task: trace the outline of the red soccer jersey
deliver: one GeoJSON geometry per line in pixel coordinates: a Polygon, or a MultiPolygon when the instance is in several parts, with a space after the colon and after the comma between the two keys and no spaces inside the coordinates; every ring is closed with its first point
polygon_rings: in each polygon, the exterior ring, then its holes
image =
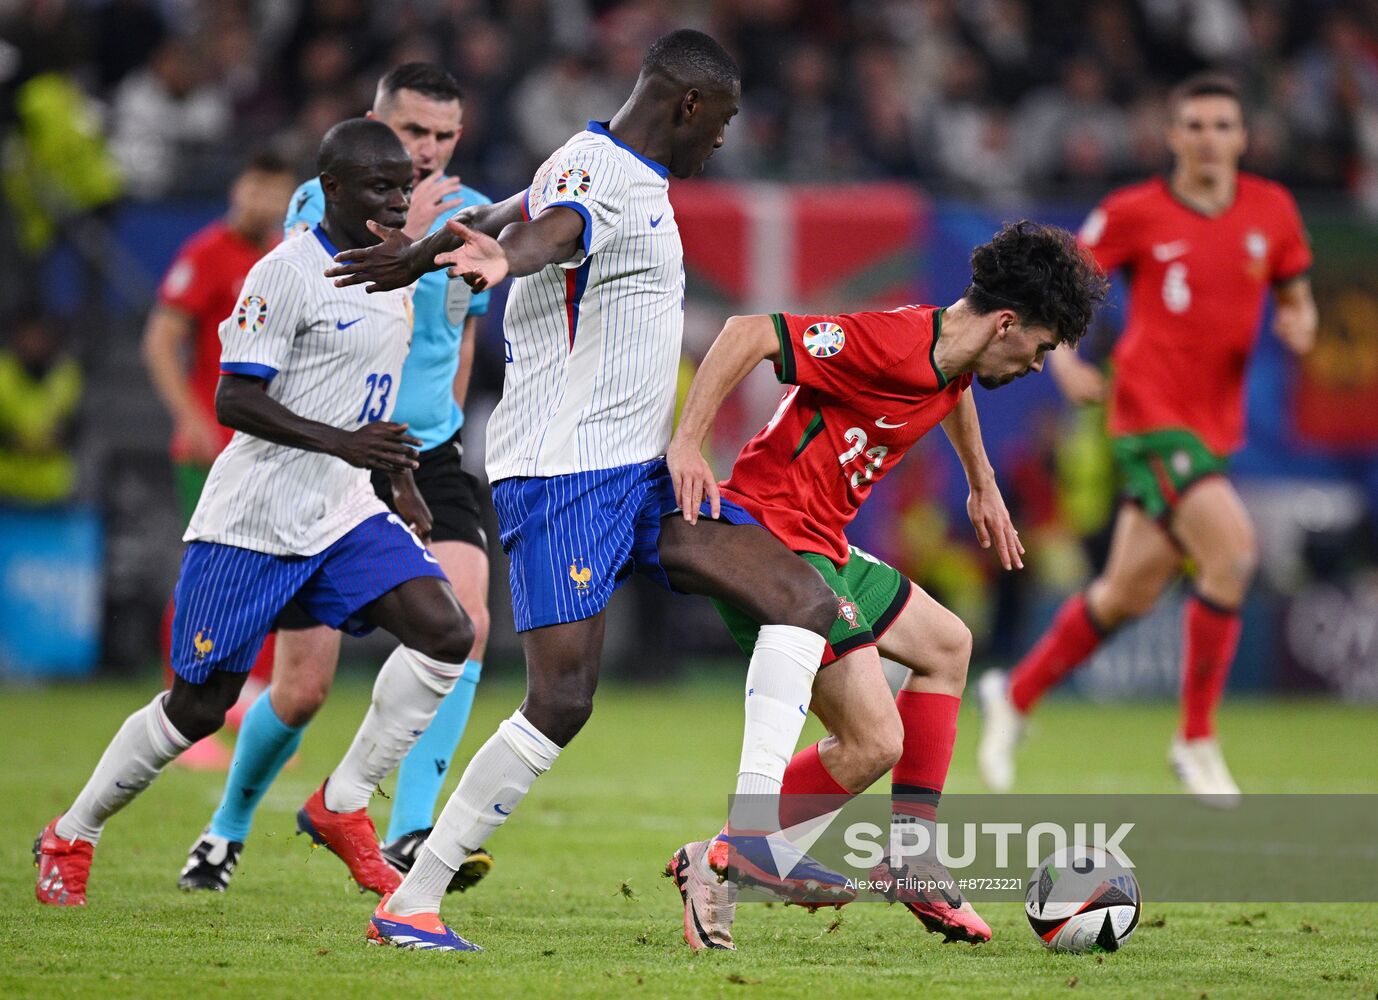
{"type": "Polygon", "coordinates": [[[769,423],[745,445],[723,490],[793,550],[823,554],[841,565],[850,555],[844,532],[872,488],[913,444],[950,413],[972,380],[969,374],[949,381],[937,368],[932,356],[941,333],[942,308],[915,305],[887,311],[831,316],[774,315],[782,359],[776,370],[780,381],[791,385],[769,423]]]}
{"type": "MultiPolygon", "coordinates": [[[[219,376],[220,343],[218,333],[219,324],[234,311],[245,278],[249,270],[268,249],[249,242],[222,222],[217,220],[196,232],[182,246],[162,282],[158,297],[161,304],[189,315],[194,322],[188,378],[193,398],[213,424],[220,429],[220,448],[225,447],[233,432],[219,424],[215,416],[214,398],[219,376]]],[[[188,452],[187,443],[174,434],[171,453],[175,460],[185,460],[188,452]]]]}
{"type": "Polygon", "coordinates": [[[1178,200],[1161,177],[1110,194],[1085,222],[1080,238],[1106,272],[1125,267],[1130,283],[1128,324],[1114,352],[1116,370],[1109,417],[1111,435],[1134,434],[1171,427],[1195,431],[1212,451],[1225,456],[1244,443],[1244,382],[1268,287],[1302,275],[1311,265],[1311,255],[1297,207],[1284,187],[1255,176],[1240,173],[1234,203],[1219,216],[1206,216],[1178,200]]]}

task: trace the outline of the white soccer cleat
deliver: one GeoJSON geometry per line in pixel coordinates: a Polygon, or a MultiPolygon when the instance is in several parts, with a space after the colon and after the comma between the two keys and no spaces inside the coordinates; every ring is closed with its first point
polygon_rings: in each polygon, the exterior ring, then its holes
{"type": "Polygon", "coordinates": [[[664,874],[674,880],[684,903],[684,939],[693,950],[715,949],[720,950],[735,950],[731,932],[738,888],[735,883],[723,881],[707,864],[708,841],[688,843],[676,852],[667,864],[664,874]]]}
{"type": "Polygon", "coordinates": [[[978,750],[978,766],[985,785],[993,792],[1008,792],[1013,786],[1015,775],[1014,753],[1023,735],[1025,720],[1010,701],[1007,688],[1008,680],[1006,672],[998,670],[987,670],[981,677],[977,686],[978,698],[982,716],[982,729],[978,750]]]}
{"type": "Polygon", "coordinates": [[[1241,793],[1226,764],[1218,742],[1213,736],[1189,740],[1175,737],[1170,747],[1169,760],[1186,792],[1208,805],[1218,808],[1233,808],[1240,803],[1241,793]]]}

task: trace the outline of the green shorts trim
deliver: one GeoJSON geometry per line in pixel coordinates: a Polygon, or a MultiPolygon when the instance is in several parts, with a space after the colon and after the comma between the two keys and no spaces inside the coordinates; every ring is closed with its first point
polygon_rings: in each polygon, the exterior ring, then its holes
{"type": "Polygon", "coordinates": [[[1121,479],[1123,497],[1140,506],[1152,519],[1161,520],[1171,513],[1187,489],[1203,478],[1224,473],[1228,467],[1228,459],[1215,454],[1193,432],[1182,429],[1167,429],[1112,438],[1111,448],[1121,479]]]}
{"type": "MultiPolygon", "coordinates": [[[[874,645],[885,634],[908,602],[913,588],[907,578],[894,568],[852,545],[848,562],[840,566],[824,555],[806,552],[796,553],[818,570],[838,598],[838,616],[828,636],[828,648],[823,659],[824,666],[856,649],[874,645]]],[[[733,638],[748,656],[752,653],[760,625],[747,615],[715,599],[714,604],[733,638]]]]}
{"type": "Polygon", "coordinates": [[[201,496],[209,475],[210,467],[188,462],[173,462],[174,488],[184,527],[189,523],[201,496]]]}

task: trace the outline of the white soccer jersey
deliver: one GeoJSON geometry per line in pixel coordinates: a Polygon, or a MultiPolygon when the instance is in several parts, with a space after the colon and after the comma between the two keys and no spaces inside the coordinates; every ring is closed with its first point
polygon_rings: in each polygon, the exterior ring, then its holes
{"type": "MultiPolygon", "coordinates": [[[[220,326],[222,374],[254,375],[268,380],[266,393],[298,416],[351,430],[391,415],[411,337],[412,311],[409,290],[367,294],[361,284],[338,289],[323,273],[336,251],[319,227],[286,240],[253,266],[243,284],[239,306],[220,326]]],[[[370,473],[324,453],[306,451],[236,432],[214,465],[183,540],[223,543],[275,555],[312,555],[324,549],[362,521],[387,509],[370,488],[370,473]]]]}
{"type": "Polygon", "coordinates": [[[584,216],[583,248],[572,260],[514,280],[504,316],[507,362],[503,395],[488,424],[487,471],[490,479],[560,475],[643,462],[664,454],[671,435],[683,328],[684,284],[682,245],[668,194],[668,169],[640,155],[610,135],[603,124],[590,122],[587,130],[573,137],[539,169],[527,193],[526,212],[530,218],[553,206],[569,207],[584,216]]]}

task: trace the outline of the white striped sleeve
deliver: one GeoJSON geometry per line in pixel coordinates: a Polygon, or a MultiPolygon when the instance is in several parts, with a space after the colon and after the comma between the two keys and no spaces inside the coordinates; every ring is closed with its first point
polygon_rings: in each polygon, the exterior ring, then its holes
{"type": "Polygon", "coordinates": [[[234,312],[221,323],[220,336],[222,347],[220,369],[221,374],[249,375],[269,381],[275,376],[288,356],[308,303],[308,292],[301,269],[278,255],[271,255],[254,265],[245,280],[239,302],[234,312]]]}
{"type": "Polygon", "coordinates": [[[623,165],[605,149],[575,146],[560,151],[542,172],[546,181],[538,193],[534,186],[529,197],[529,210],[533,217],[546,210],[557,206],[572,209],[583,217],[582,251],[561,265],[570,269],[580,266],[586,258],[606,246],[618,232],[628,195],[629,183],[623,165]]]}

